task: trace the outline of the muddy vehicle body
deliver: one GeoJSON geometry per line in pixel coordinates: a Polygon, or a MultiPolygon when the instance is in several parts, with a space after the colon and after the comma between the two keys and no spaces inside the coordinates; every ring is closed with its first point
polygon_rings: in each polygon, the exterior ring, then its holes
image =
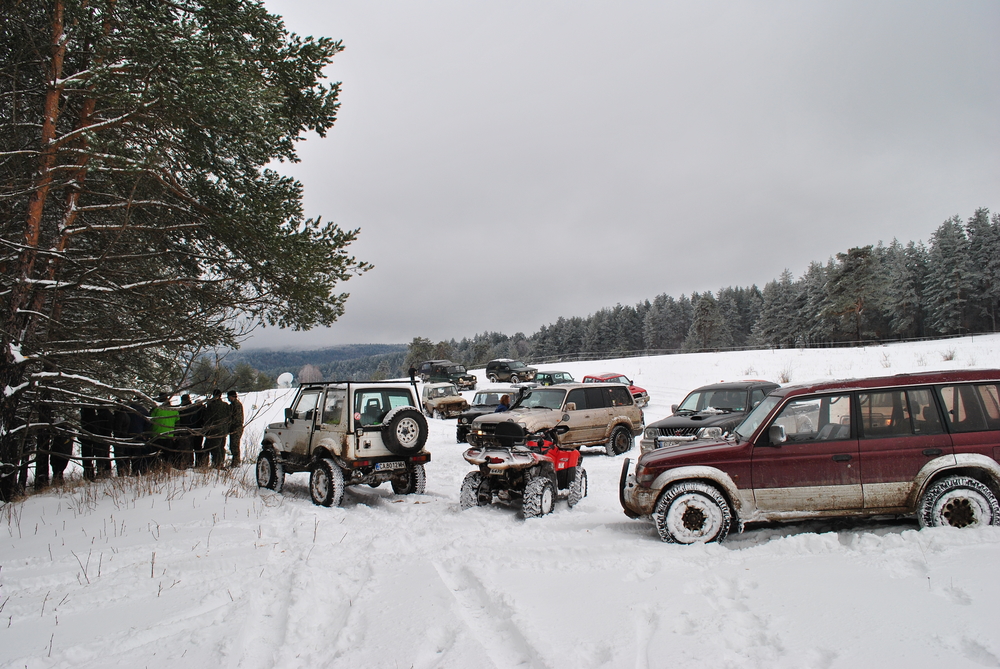
{"type": "Polygon", "coordinates": [[[394,382],[324,382],[301,385],[281,422],[270,424],[265,431],[256,469],[258,486],[280,492],[287,474],[306,472],[310,474],[310,494],[314,503],[325,506],[337,506],[341,504],[346,486],[367,484],[373,487],[389,482],[397,494],[423,494],[425,487],[424,464],[430,461],[430,453],[424,449],[428,432],[427,423],[418,406],[415,386],[406,383],[394,382]]]}
{"type": "Polygon", "coordinates": [[[628,386],[637,406],[643,408],[648,405],[649,401],[648,392],[644,389],[635,385],[629,378],[622,374],[616,373],[605,373],[598,375],[588,375],[584,376],[582,381],[585,383],[621,383],[628,386]]]}
{"type": "Polygon", "coordinates": [[[672,415],[646,426],[640,445],[643,452],[678,442],[709,438],[721,438],[731,433],[754,407],[769,393],[781,386],[772,382],[752,380],[753,381],[727,382],[707,385],[691,391],[680,404],[672,407],[672,415]]]}
{"type": "Polygon", "coordinates": [[[630,450],[634,444],[634,437],[642,434],[644,423],[643,412],[635,403],[626,386],[619,384],[586,384],[572,383],[546,387],[526,388],[508,412],[480,416],[473,421],[467,440],[471,445],[482,446],[495,441],[499,423],[514,422],[530,434],[562,424],[569,428],[558,440],[564,446],[604,446],[608,455],[616,455],[630,450]]]}
{"type": "Polygon", "coordinates": [[[463,365],[448,360],[441,359],[425,361],[417,368],[417,374],[424,383],[453,383],[461,390],[475,390],[477,383],[477,377],[469,373],[463,365]]]}
{"type": "Polygon", "coordinates": [[[732,527],[741,531],[745,523],[784,521],[830,517],[915,516],[920,527],[1000,525],[1000,370],[969,370],[835,381],[773,389],[748,415],[729,438],[699,440],[669,444],[641,455],[632,474],[627,458],[620,479],[620,501],[627,516],[651,516],[662,541],[688,543],[723,540],[732,527]]]}
{"type": "Polygon", "coordinates": [[[568,429],[564,424],[530,433],[516,423],[504,422],[497,426],[496,439],[481,446],[474,446],[465,451],[464,459],[478,468],[467,474],[463,481],[460,493],[460,504],[463,509],[499,502],[506,503],[520,503],[524,518],[541,516],[552,512],[559,490],[565,490],[569,508],[575,506],[587,493],[587,474],[583,467],[578,449],[560,446],[559,439],[568,429]]]}
{"type": "Polygon", "coordinates": [[[425,414],[431,417],[454,418],[469,408],[469,404],[459,393],[455,385],[451,383],[429,383],[422,386],[421,393],[421,401],[425,414]]]}

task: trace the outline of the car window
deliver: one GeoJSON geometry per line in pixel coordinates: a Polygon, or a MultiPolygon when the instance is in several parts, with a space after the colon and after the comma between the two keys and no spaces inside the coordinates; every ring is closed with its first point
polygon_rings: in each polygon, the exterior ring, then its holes
{"type": "Polygon", "coordinates": [[[987,384],[975,385],[967,385],[947,386],[939,388],[940,396],[943,402],[950,430],[954,432],[964,432],[981,431],[989,429],[1000,429],[1000,416],[1000,408],[998,408],[998,392],[996,384],[987,384]]]}
{"type": "Polygon", "coordinates": [[[861,437],[866,438],[880,438],[884,437],[913,435],[912,417],[904,389],[897,390],[858,394],[860,411],[861,437]]]}
{"type": "Polygon", "coordinates": [[[633,398],[627,389],[622,387],[613,387],[608,389],[609,393],[610,406],[616,407],[619,406],[629,406],[634,404],[633,398]]]}
{"type": "Polygon", "coordinates": [[[367,426],[380,424],[385,415],[393,408],[412,405],[411,395],[406,389],[379,388],[358,390],[355,393],[355,420],[359,420],[362,426],[367,426]]]}
{"type": "Polygon", "coordinates": [[[764,391],[761,389],[755,389],[751,391],[750,408],[755,407],[758,403],[762,401],[765,395],[764,391]]]}
{"type": "Polygon", "coordinates": [[[851,417],[850,402],[850,395],[808,397],[791,401],[781,411],[772,424],[783,425],[788,442],[818,442],[839,440],[850,438],[851,417]]]}
{"type": "Polygon", "coordinates": [[[302,393],[297,403],[293,413],[293,418],[300,419],[312,419],[319,404],[319,400],[321,393],[320,389],[313,391],[307,391],[302,393]]]}
{"type": "Polygon", "coordinates": [[[563,407],[563,400],[566,396],[565,391],[552,388],[547,388],[543,389],[534,389],[526,393],[518,404],[519,407],[534,408],[559,409],[563,407]]]}
{"type": "Polygon", "coordinates": [[[906,394],[913,420],[914,434],[942,434],[944,430],[936,402],[935,403],[931,389],[909,389],[906,394]]]}
{"type": "Polygon", "coordinates": [[[705,397],[703,408],[711,407],[717,409],[739,412],[745,411],[744,403],[746,396],[745,391],[721,390],[704,393],[705,397]]]}
{"type": "Polygon", "coordinates": [[[776,405],[780,402],[782,398],[778,396],[766,396],[748,415],[740,425],[736,428],[735,432],[739,438],[745,440],[749,438],[764,420],[776,405]]]}
{"type": "Polygon", "coordinates": [[[589,388],[585,389],[587,400],[587,409],[594,409],[603,408],[611,405],[608,396],[608,388],[589,388]]]}
{"type": "Polygon", "coordinates": [[[346,402],[346,391],[342,389],[328,389],[325,400],[323,415],[323,423],[329,425],[339,425],[343,419],[343,409],[346,402]]]}
{"type": "Polygon", "coordinates": [[[584,389],[578,388],[569,392],[567,399],[567,404],[574,403],[576,410],[588,409],[587,396],[584,389]]]}
{"type": "Polygon", "coordinates": [[[567,373],[561,373],[553,375],[557,381],[564,382],[572,382],[573,380],[571,375],[567,373]]]}

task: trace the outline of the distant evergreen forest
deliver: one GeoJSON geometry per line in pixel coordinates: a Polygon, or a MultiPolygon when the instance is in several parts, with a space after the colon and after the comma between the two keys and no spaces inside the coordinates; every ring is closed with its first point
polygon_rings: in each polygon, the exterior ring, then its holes
{"type": "Polygon", "coordinates": [[[797,280],[788,270],[764,286],[732,287],[675,297],[663,293],[633,306],[618,304],[585,317],[561,317],[530,335],[487,332],[469,338],[436,342],[417,336],[407,345],[357,345],[310,351],[237,351],[232,360],[245,362],[273,377],[289,370],[298,380],[309,380],[318,371],[324,379],[389,378],[404,376],[410,364],[433,358],[446,358],[473,368],[501,356],[533,363],[639,355],[722,350],[739,348],[835,346],[982,332],[996,332],[1000,315],[1000,215],[981,207],[966,222],[956,215],[940,225],[928,241],[871,245],[840,252],[823,263],[813,261],[797,280]]]}
{"type": "Polygon", "coordinates": [[[587,317],[562,317],[531,335],[488,332],[473,337],[436,343],[417,337],[409,345],[407,363],[431,357],[447,358],[475,368],[496,357],[509,357],[537,363],[573,359],[720,350],[751,347],[793,347],[837,345],[997,331],[1000,308],[1000,215],[981,207],[964,223],[958,215],[943,222],[927,243],[917,242],[882,244],[853,248],[828,259],[826,263],[812,262],[802,276],[796,280],[788,270],[764,286],[734,287],[677,297],[662,294],[633,306],[623,305],[602,309],[587,317]]]}

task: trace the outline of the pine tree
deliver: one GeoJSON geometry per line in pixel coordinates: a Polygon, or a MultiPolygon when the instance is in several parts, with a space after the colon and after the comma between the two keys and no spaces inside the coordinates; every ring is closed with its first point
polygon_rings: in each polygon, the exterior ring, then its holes
{"type": "Polygon", "coordinates": [[[933,234],[928,257],[928,269],[925,286],[925,302],[927,310],[927,325],[938,334],[955,334],[968,330],[969,322],[967,308],[970,293],[975,287],[974,277],[970,269],[968,241],[960,218],[956,216],[944,222],[933,234]]]}
{"type": "MultiPolygon", "coordinates": [[[[20,443],[8,427],[31,423],[38,402],[47,402],[46,413],[72,419],[78,400],[113,401],[162,385],[176,387],[185,361],[214,346],[235,346],[256,323],[303,329],[333,323],[343,312],[347,295],[338,291],[340,283],[370,268],[344,252],[358,233],[302,217],[302,185],[269,169],[272,160],[295,161],[295,142],[308,130],[324,135],[337,116],[339,86],[319,84],[323,69],[342,48],[338,41],[295,37],[257,0],[185,0],[178,2],[56,0],[4,3],[0,31],[0,229],[3,248],[0,386],[16,389],[0,398],[0,462],[12,465],[19,457],[20,443]]],[[[0,478],[0,498],[14,493],[10,477],[0,478]]]]}

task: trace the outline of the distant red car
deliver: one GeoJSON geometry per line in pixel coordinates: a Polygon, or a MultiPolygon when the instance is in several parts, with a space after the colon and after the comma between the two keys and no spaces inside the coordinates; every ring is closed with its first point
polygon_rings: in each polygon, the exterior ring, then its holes
{"type": "Polygon", "coordinates": [[[588,375],[583,377],[583,383],[621,383],[627,385],[637,406],[642,408],[648,405],[649,399],[648,392],[644,389],[634,385],[632,381],[622,374],[616,373],[606,373],[599,375],[588,375]]]}

